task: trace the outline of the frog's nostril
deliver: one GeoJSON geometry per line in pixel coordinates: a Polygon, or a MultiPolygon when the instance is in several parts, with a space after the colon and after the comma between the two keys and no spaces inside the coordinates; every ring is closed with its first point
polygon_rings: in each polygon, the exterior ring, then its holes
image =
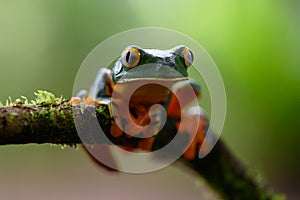
{"type": "Polygon", "coordinates": [[[163,61],[162,64],[164,66],[168,66],[174,68],[175,66],[175,64],[171,62],[169,62],[163,61]]]}

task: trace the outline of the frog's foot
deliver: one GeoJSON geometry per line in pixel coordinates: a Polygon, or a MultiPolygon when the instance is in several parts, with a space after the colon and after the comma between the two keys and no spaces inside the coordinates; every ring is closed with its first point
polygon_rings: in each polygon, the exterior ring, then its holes
{"type": "Polygon", "coordinates": [[[100,104],[98,100],[94,99],[92,96],[88,95],[87,91],[83,90],[79,92],[76,97],[71,97],[70,101],[69,99],[69,104],[74,105],[82,103],[86,105],[90,105],[95,104],[93,105],[98,105],[100,104]]]}
{"type": "Polygon", "coordinates": [[[124,135],[128,138],[138,138],[137,148],[142,149],[140,150],[150,151],[152,148],[155,136],[162,128],[165,122],[166,118],[165,110],[163,106],[152,106],[149,110],[149,106],[139,104],[135,104],[130,106],[129,116],[126,116],[126,112],[122,108],[126,107],[121,100],[119,103],[116,99],[114,102],[117,105],[114,105],[115,111],[114,121],[112,123],[110,130],[111,135],[114,137],[119,137],[124,135]]]}
{"type": "Polygon", "coordinates": [[[156,129],[159,129],[161,119],[160,116],[162,106],[154,106],[154,108],[151,108],[149,113],[149,105],[135,104],[129,106],[129,110],[126,110],[126,106],[124,102],[120,100],[115,99],[112,103],[114,121],[111,127],[111,135],[115,137],[119,137],[124,133],[126,133],[126,136],[130,138],[135,136],[137,137],[141,136],[142,138],[147,137],[151,134],[157,133],[156,129]]]}
{"type": "Polygon", "coordinates": [[[191,139],[189,147],[184,151],[183,157],[188,160],[191,160],[195,158],[199,152],[202,145],[204,145],[204,142],[208,125],[208,121],[206,116],[203,112],[203,110],[199,107],[194,107],[190,109],[189,114],[189,115],[184,117],[177,125],[179,134],[188,134],[191,139]]]}
{"type": "Polygon", "coordinates": [[[82,90],[78,92],[75,97],[71,97],[70,101],[69,99],[69,104],[74,105],[79,104],[88,96],[88,92],[86,90],[82,90]]]}
{"type": "Polygon", "coordinates": [[[116,117],[115,116],[115,121],[112,122],[111,129],[110,129],[112,137],[118,137],[124,134],[129,138],[136,136],[139,137],[146,138],[154,135],[158,133],[161,128],[162,127],[160,122],[163,121],[159,118],[154,118],[149,123],[150,119],[149,116],[142,117],[142,116],[138,118],[135,118],[131,117],[131,119],[116,117]],[[121,129],[119,126],[120,124],[122,127],[121,129]]]}
{"type": "Polygon", "coordinates": [[[98,102],[98,100],[93,98],[92,96],[88,96],[84,98],[84,104],[87,105],[100,105],[101,104],[99,100],[98,102]]]}
{"type": "Polygon", "coordinates": [[[100,104],[98,100],[95,99],[90,96],[88,96],[83,99],[79,97],[73,97],[69,100],[69,104],[74,105],[82,103],[86,105],[90,105],[95,104],[93,105],[98,105],[100,104]]]}
{"type": "Polygon", "coordinates": [[[72,98],[68,101],[70,105],[74,105],[82,103],[81,102],[81,98],[77,97],[70,97],[72,98]]]}

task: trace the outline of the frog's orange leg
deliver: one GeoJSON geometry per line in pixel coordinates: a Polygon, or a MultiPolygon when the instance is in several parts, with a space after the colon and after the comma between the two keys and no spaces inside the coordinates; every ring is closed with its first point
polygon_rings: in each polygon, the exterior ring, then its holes
{"type": "Polygon", "coordinates": [[[192,115],[187,117],[186,116],[185,120],[181,121],[180,129],[177,131],[180,133],[188,134],[192,140],[191,143],[182,156],[188,160],[191,160],[195,158],[200,149],[203,144],[206,134],[208,123],[208,122],[207,118],[199,115],[192,115]]]}
{"type": "Polygon", "coordinates": [[[201,88],[196,82],[192,80],[188,80],[185,85],[181,83],[176,86],[176,92],[170,97],[169,104],[167,108],[167,113],[169,117],[182,118],[176,125],[179,133],[184,134],[188,134],[190,138],[193,138],[189,146],[184,153],[183,157],[189,160],[194,159],[201,146],[203,143],[205,137],[208,124],[208,121],[204,112],[201,108],[197,106],[190,108],[187,114],[182,113],[183,108],[181,108],[178,99],[182,100],[181,101],[181,106],[185,107],[191,102],[195,100],[201,96],[201,88]],[[192,87],[195,94],[190,96],[186,94],[188,87],[192,87]],[[184,114],[184,117],[180,116],[184,114]],[[197,112],[194,111],[197,110],[197,112]]]}

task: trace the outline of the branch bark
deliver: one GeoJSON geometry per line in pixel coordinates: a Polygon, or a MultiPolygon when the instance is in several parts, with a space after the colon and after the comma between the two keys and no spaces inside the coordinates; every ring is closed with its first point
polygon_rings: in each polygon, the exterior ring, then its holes
{"type": "MultiPolygon", "coordinates": [[[[102,126],[104,133],[109,136],[110,122],[109,112],[106,106],[86,106],[82,105],[73,107],[64,101],[58,104],[52,104],[41,106],[36,106],[20,104],[16,104],[12,106],[4,107],[0,107],[0,145],[37,143],[39,144],[44,143],[60,144],[73,146],[82,143],[76,129],[74,122],[74,118],[83,124],[87,124],[90,118],[86,116],[95,116],[95,111],[97,119],[102,126]]],[[[281,199],[259,183],[253,177],[248,174],[248,170],[236,159],[222,141],[219,141],[214,148],[206,157],[201,159],[197,158],[190,161],[184,161],[194,169],[202,176],[206,179],[209,184],[214,188],[226,199],[281,199]]],[[[136,147],[138,142],[127,137],[120,137],[118,138],[111,138],[115,144],[126,146],[136,147]]],[[[164,130],[166,135],[172,137],[174,134],[174,127],[173,130],[171,121],[168,127],[164,130]]],[[[92,137],[85,140],[88,141],[98,143],[103,141],[95,141],[92,137]]],[[[164,143],[160,141],[156,144],[160,145],[164,143]]],[[[157,138],[157,140],[164,140],[164,138],[157,138]]]]}

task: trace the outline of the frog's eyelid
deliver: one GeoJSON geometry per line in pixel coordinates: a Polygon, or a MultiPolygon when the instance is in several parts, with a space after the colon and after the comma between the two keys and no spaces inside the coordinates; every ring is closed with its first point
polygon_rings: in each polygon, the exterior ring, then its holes
{"type": "Polygon", "coordinates": [[[113,70],[115,74],[119,74],[121,72],[122,68],[122,63],[120,58],[119,60],[115,62],[115,64],[113,68],[113,70]]]}
{"type": "Polygon", "coordinates": [[[139,51],[139,52],[143,49],[138,46],[134,45],[130,45],[126,47],[124,51],[130,49],[135,49],[139,51]]]}
{"type": "Polygon", "coordinates": [[[171,52],[172,52],[177,55],[181,55],[179,54],[182,53],[185,48],[188,48],[184,45],[179,45],[169,50],[171,52]]]}

